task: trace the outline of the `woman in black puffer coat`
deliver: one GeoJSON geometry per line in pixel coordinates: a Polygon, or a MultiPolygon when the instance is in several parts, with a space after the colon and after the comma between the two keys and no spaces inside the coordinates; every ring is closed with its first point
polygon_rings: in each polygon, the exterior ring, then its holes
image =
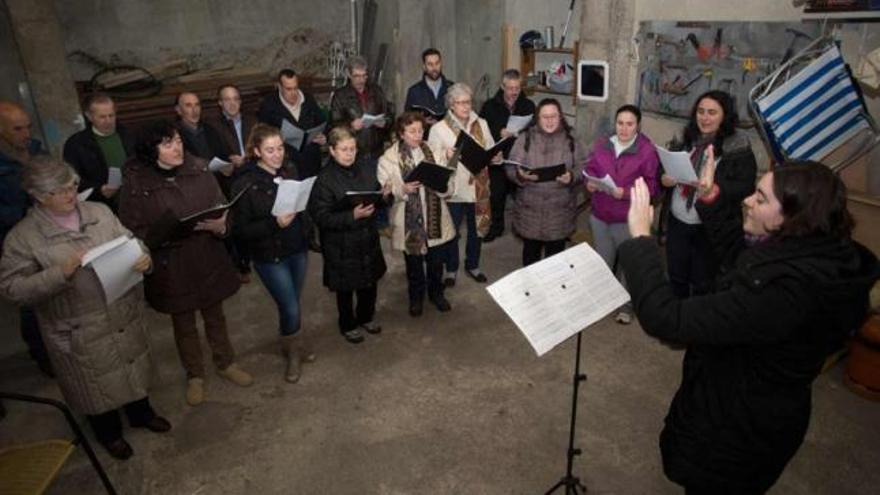
{"type": "MultiPolygon", "coordinates": [[[[847,334],[862,325],[867,310],[869,289],[880,276],[876,255],[851,239],[852,219],[846,208],[846,190],[839,178],[823,165],[811,162],[786,164],[763,176],[754,194],[745,199],[742,223],[736,223],[727,203],[716,200],[722,193],[709,175],[697,207],[721,269],[713,289],[704,295],[679,300],[665,277],[659,248],[649,236],[652,213],[645,183],[635,184],[629,216],[631,239],[620,245],[620,258],[638,318],[647,333],[668,342],[687,346],[681,384],[672,401],[660,442],[666,476],[686,488],[686,493],[739,494],[763,493],[773,485],[804,439],[811,411],[811,386],[828,354],[840,348],[847,334]]],[[[706,165],[715,168],[711,157],[706,165]]]]}
{"type": "MultiPolygon", "coordinates": [[[[310,197],[308,209],[319,230],[324,261],[323,274],[324,285],[336,294],[339,313],[339,328],[344,337],[351,343],[360,343],[365,339],[361,330],[371,333],[379,333],[382,329],[374,320],[378,280],[385,274],[386,266],[381,249],[375,217],[375,206],[362,204],[353,208],[346,202],[346,192],[357,191],[379,191],[381,188],[375,175],[370,173],[356,158],[357,148],[354,135],[346,128],[338,127],[331,131],[328,138],[331,157],[318,175],[310,197]],[[357,307],[353,308],[356,295],[357,307]]],[[[390,195],[390,188],[383,191],[386,201],[390,195]]]]}

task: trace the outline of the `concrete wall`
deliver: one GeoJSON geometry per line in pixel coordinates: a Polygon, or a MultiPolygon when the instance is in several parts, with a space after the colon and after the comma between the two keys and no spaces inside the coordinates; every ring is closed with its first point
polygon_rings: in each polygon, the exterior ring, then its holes
{"type": "Polygon", "coordinates": [[[34,107],[26,74],[23,67],[17,43],[13,34],[8,11],[5,1],[0,0],[0,55],[0,99],[16,102],[24,106],[31,115],[34,125],[33,133],[35,138],[42,140],[44,139],[39,119],[34,107]]]}
{"type": "MultiPolygon", "coordinates": [[[[335,40],[347,41],[350,37],[350,2],[346,0],[286,0],[282,1],[254,0],[244,2],[237,0],[144,1],[138,0],[79,0],[75,1],[55,0],[59,20],[65,28],[64,39],[68,54],[78,49],[102,60],[145,66],[180,57],[188,57],[194,68],[214,67],[225,64],[272,69],[313,54],[310,64],[321,64],[326,58],[326,51],[319,51],[329,42],[335,40]]],[[[70,66],[76,80],[87,80],[95,69],[77,59],[70,59],[70,66]]],[[[308,68],[296,68],[309,72],[308,68]]]]}

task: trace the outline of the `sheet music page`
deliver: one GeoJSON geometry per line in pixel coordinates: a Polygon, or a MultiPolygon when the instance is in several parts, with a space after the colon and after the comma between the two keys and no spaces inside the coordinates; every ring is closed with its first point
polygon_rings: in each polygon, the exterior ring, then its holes
{"type": "Polygon", "coordinates": [[[368,128],[374,125],[379,122],[385,122],[385,114],[383,113],[378,115],[370,114],[363,114],[362,119],[363,124],[364,128],[368,128]]]}
{"type": "Polygon", "coordinates": [[[557,345],[590,325],[603,318],[630,300],[629,295],[612,273],[600,256],[584,242],[551,257],[511,273],[486,288],[489,294],[513,321],[540,357],[557,345]]]}
{"type": "Polygon", "coordinates": [[[232,165],[232,163],[221,159],[215,156],[210,161],[208,165],[209,171],[213,172],[217,172],[227,168],[232,165]]]}
{"type": "Polygon", "coordinates": [[[138,272],[133,269],[134,264],[143,253],[140,245],[135,239],[122,236],[90,250],[83,258],[83,265],[90,264],[97,276],[103,288],[107,304],[111,304],[133,287],[143,280],[143,274],[138,272]]]}
{"type": "Polygon", "coordinates": [[[699,181],[693,166],[690,160],[690,154],[684,151],[674,152],[668,150],[660,146],[656,146],[658,154],[666,174],[676,179],[677,182],[692,185],[697,185],[699,181]]]}
{"type": "Polygon", "coordinates": [[[323,133],[326,127],[326,122],[314,127],[307,130],[305,144],[311,143],[315,136],[319,134],[323,133]]]}
{"type": "Polygon", "coordinates": [[[516,115],[510,115],[510,116],[505,127],[507,130],[513,134],[517,134],[521,131],[527,127],[533,118],[533,115],[520,116],[516,115]]]}
{"type": "Polygon", "coordinates": [[[108,180],[107,185],[111,188],[119,188],[122,183],[122,172],[120,168],[114,167],[110,167],[108,170],[108,180]]]}
{"type": "Polygon", "coordinates": [[[77,194],[77,198],[79,202],[83,202],[87,201],[89,196],[90,196],[93,191],[93,188],[89,188],[82,191],[77,194]]]}
{"type": "Polygon", "coordinates": [[[271,211],[272,216],[278,216],[293,213],[298,213],[306,209],[309,197],[313,186],[317,177],[311,177],[302,181],[284,180],[276,177],[275,181],[278,185],[275,202],[271,211]]]}
{"type": "Polygon", "coordinates": [[[601,178],[598,178],[590,175],[585,172],[583,172],[585,178],[596,185],[605,192],[612,193],[610,192],[616,191],[617,187],[618,187],[612,178],[607,174],[601,178]]]}
{"type": "Polygon", "coordinates": [[[284,119],[280,130],[284,143],[298,150],[301,146],[305,137],[305,132],[301,129],[285,119],[284,119]]]}

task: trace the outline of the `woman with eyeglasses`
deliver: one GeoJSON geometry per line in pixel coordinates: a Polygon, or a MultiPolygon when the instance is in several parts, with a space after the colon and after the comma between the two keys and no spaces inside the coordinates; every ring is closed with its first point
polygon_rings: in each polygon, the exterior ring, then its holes
{"type": "MultiPolygon", "coordinates": [[[[89,250],[119,237],[132,235],[103,203],[79,202],[77,196],[78,176],[71,167],[48,157],[37,157],[24,169],[23,186],[36,203],[11,231],[4,242],[0,273],[0,293],[13,302],[35,306],[40,329],[60,388],[67,403],[75,411],[85,414],[99,442],[115,458],[125,460],[133,455],[133,450],[123,436],[118,409],[123,409],[131,426],[161,433],[171,430],[170,422],[155,413],[150,403],[148,393],[153,373],[149,341],[143,317],[143,291],[140,283],[112,302],[107,304],[101,283],[91,265],[82,266],[83,255],[89,250]]],[[[142,245],[144,252],[129,269],[142,273],[150,270],[153,261],[142,245]]]]}

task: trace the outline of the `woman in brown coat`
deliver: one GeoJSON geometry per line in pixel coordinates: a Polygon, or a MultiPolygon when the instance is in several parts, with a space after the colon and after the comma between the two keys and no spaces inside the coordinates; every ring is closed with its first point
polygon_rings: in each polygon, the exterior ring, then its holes
{"type": "MultiPolygon", "coordinates": [[[[27,168],[23,178],[24,188],[37,202],[11,231],[5,241],[0,269],[0,291],[5,298],[17,303],[35,306],[40,329],[61,391],[71,408],[86,415],[99,441],[114,458],[127,459],[134,453],[122,435],[122,427],[117,410],[122,405],[131,426],[147,428],[155,432],[167,432],[172,426],[152,410],[147,393],[152,373],[148,339],[143,319],[143,297],[140,283],[108,305],[100,282],[91,266],[81,267],[82,255],[90,249],[122,236],[132,236],[105,205],[93,202],[78,203],[76,194],[79,177],[70,167],[47,157],[39,157],[27,168]]],[[[131,268],[142,273],[150,268],[151,257],[144,252],[131,268]]]]}
{"type": "Polygon", "coordinates": [[[205,332],[212,351],[214,363],[220,376],[240,386],[249,386],[253,381],[251,376],[234,364],[234,351],[228,336],[222,302],[238,290],[240,282],[222,241],[228,230],[225,213],[219,218],[202,221],[186,232],[175,231],[176,220],[224,202],[224,197],[214,177],[208,170],[204,161],[184,153],[181,137],[170,122],[159,122],[151,127],[141,138],[136,147],[136,157],[126,163],[119,210],[121,221],[152,249],[154,268],[144,281],[147,302],[157,311],[171,315],[177,348],[188,379],[186,399],[190,405],[197,405],[204,401],[204,382],[205,374],[195,312],[200,311],[205,324],[205,332]]]}
{"type": "Polygon", "coordinates": [[[530,127],[518,137],[509,156],[510,163],[506,165],[507,177],[521,187],[516,195],[513,224],[515,232],[523,239],[523,265],[527,266],[542,259],[542,252],[545,258],[564,250],[566,239],[575,231],[576,201],[579,186],[583,180],[581,172],[586,158],[585,148],[571,135],[572,129],[565,119],[558,101],[550,98],[541,101],[536,110],[534,120],[530,127]],[[537,174],[523,170],[522,164],[533,170],[562,164],[566,172],[552,180],[539,183],[537,174]]]}

